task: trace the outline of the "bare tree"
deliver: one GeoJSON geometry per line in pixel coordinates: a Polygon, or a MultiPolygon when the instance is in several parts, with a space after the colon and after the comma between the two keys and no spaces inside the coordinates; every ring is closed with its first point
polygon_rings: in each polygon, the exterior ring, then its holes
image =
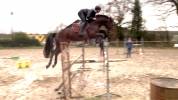
{"type": "Polygon", "coordinates": [[[113,17],[117,25],[120,25],[122,22],[127,12],[128,13],[130,11],[133,3],[132,0],[113,0],[110,2],[108,2],[104,9],[106,10],[104,12],[108,15],[113,17]]]}
{"type": "Polygon", "coordinates": [[[178,15],[178,0],[146,0],[146,2],[151,3],[154,5],[160,6],[161,8],[165,8],[164,10],[166,9],[166,12],[163,12],[168,15],[171,14],[172,12],[176,12],[176,14],[178,15]],[[166,7],[166,8],[165,7],[166,7]]]}
{"type": "Polygon", "coordinates": [[[160,29],[164,30],[168,30],[166,29],[171,27],[172,28],[177,28],[178,26],[176,25],[177,26],[173,25],[175,26],[169,26],[165,23],[167,18],[168,18],[168,16],[175,14],[177,14],[178,17],[178,0],[145,0],[146,2],[146,4],[153,4],[151,5],[158,7],[155,9],[158,9],[158,11],[156,15],[157,17],[158,15],[159,20],[161,20],[164,24],[164,25],[159,27],[159,31],[160,29]]]}
{"type": "Polygon", "coordinates": [[[113,18],[115,22],[115,26],[113,30],[114,31],[110,33],[112,34],[111,38],[116,38],[116,36],[119,40],[123,40],[124,36],[124,32],[122,32],[123,28],[122,29],[122,25],[126,24],[130,24],[126,22],[124,24],[123,21],[128,13],[131,12],[131,9],[133,5],[133,1],[132,3],[133,0],[112,0],[109,2],[104,6],[103,6],[102,10],[103,8],[103,13],[106,15],[108,15],[112,17],[113,18]]]}

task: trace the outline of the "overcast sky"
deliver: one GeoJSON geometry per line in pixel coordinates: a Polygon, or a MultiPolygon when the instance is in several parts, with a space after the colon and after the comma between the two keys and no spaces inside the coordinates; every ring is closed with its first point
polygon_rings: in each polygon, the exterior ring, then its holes
{"type": "MultiPolygon", "coordinates": [[[[15,31],[21,31],[33,33],[46,33],[53,30],[62,23],[66,25],[68,25],[78,18],[77,12],[82,8],[92,8],[96,5],[103,4],[105,4],[111,0],[0,0],[0,33],[4,32],[9,33],[12,28],[15,31]],[[13,15],[9,14],[13,11],[13,15]]],[[[159,24],[164,24],[166,23],[159,22],[157,18],[153,17],[155,12],[153,7],[148,6],[144,6],[143,16],[146,21],[146,25],[147,29],[151,29],[152,30],[156,29],[161,25],[159,24]]],[[[167,22],[168,26],[178,25],[178,19],[176,15],[172,15],[174,16],[169,17],[167,22]]],[[[174,29],[169,29],[172,30],[174,29]]]]}

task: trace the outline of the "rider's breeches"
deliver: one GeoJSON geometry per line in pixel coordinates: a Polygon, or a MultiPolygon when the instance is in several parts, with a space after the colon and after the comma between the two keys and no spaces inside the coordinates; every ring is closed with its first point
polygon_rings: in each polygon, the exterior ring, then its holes
{"type": "Polygon", "coordinates": [[[84,14],[79,12],[78,14],[82,22],[80,24],[80,34],[84,35],[82,34],[84,34],[84,29],[87,23],[86,22],[86,18],[84,14]]]}
{"type": "Polygon", "coordinates": [[[86,15],[84,13],[80,12],[79,11],[78,15],[80,18],[82,22],[86,22],[86,15]]]}

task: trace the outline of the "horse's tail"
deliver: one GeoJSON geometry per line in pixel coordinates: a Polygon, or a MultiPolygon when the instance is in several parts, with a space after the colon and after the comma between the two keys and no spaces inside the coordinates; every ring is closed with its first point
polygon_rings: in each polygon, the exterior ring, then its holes
{"type": "Polygon", "coordinates": [[[45,42],[46,42],[44,47],[43,52],[45,58],[49,58],[50,55],[53,48],[54,38],[56,34],[57,33],[50,33],[47,37],[45,42]]]}

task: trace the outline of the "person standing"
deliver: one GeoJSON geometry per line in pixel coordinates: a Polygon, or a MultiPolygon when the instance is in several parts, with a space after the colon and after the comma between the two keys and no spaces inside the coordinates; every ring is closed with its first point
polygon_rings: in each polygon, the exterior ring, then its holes
{"type": "Polygon", "coordinates": [[[128,37],[126,44],[127,50],[127,57],[126,55],[127,58],[131,57],[131,53],[133,46],[133,42],[131,38],[132,37],[128,37]]]}

